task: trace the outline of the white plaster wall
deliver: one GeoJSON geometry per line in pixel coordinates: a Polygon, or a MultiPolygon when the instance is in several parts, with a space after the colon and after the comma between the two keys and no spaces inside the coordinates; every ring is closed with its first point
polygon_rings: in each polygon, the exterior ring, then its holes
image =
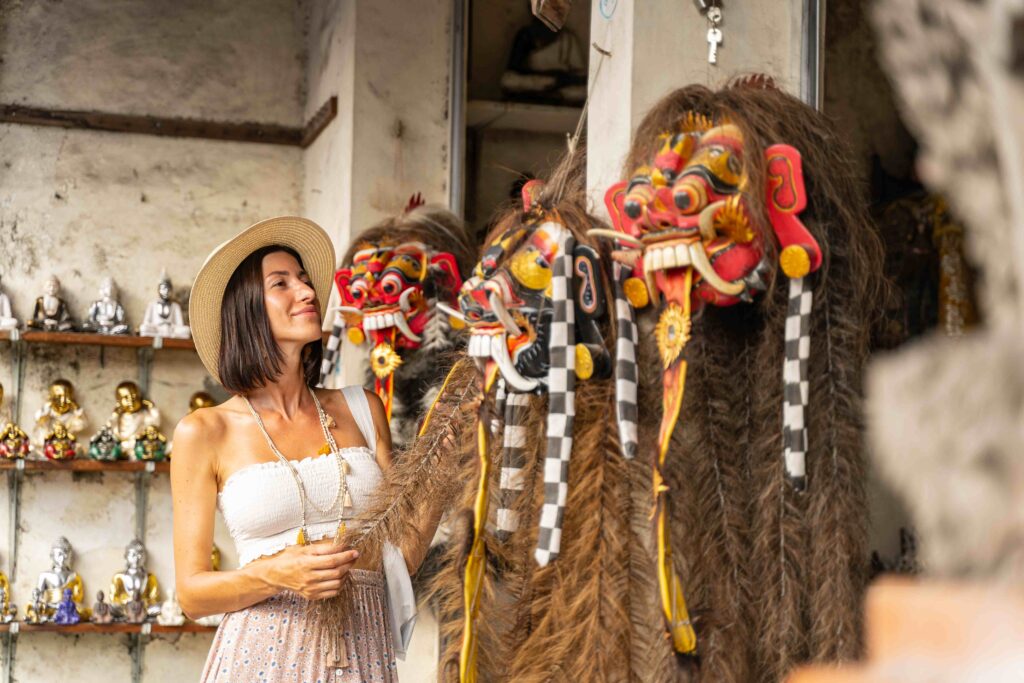
{"type": "MultiPolygon", "coordinates": [[[[131,324],[137,325],[154,293],[161,268],[165,267],[182,295],[210,249],[248,224],[267,216],[300,212],[302,203],[302,151],[297,148],[0,125],[0,273],[17,315],[25,318],[49,273],[60,275],[72,311],[81,318],[104,275],[115,276],[131,324]]],[[[28,0],[0,5],[0,91],[3,101],[34,106],[301,125],[305,111],[305,3],[288,0],[185,2],[83,0],[57,3],[28,0]]],[[[23,489],[19,563],[13,594],[22,611],[37,573],[46,568],[49,545],[62,533],[72,541],[90,602],[123,564],[123,548],[135,532],[133,475],[49,473],[27,475],[23,489]]],[[[71,379],[93,426],[110,414],[115,384],[139,375],[134,351],[85,347],[34,346],[29,349],[21,423],[27,428],[49,382],[61,376],[71,379]]],[[[131,663],[123,636],[26,634],[19,638],[14,674],[19,683],[66,681],[128,681],[131,663]]],[[[156,353],[150,396],[162,410],[164,432],[170,434],[194,390],[213,387],[192,353],[167,350],[156,353]]],[[[210,635],[186,635],[174,642],[157,638],[146,650],[144,681],[197,681],[210,641],[210,635]]],[[[174,585],[168,477],[157,474],[151,487],[147,531],[150,565],[164,588],[174,585]]],[[[0,487],[0,535],[4,567],[8,559],[7,488],[0,487]]],[[[5,344],[0,343],[0,382],[11,388],[11,369],[5,344]]],[[[235,555],[222,523],[215,534],[229,568],[235,555]]]]}

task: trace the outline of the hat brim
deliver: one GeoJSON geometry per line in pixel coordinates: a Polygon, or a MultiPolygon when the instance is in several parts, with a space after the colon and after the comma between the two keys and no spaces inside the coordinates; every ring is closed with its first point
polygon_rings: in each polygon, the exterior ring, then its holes
{"type": "Polygon", "coordinates": [[[262,247],[277,245],[289,247],[297,252],[316,292],[322,320],[325,315],[335,268],[335,252],[331,239],[321,227],[308,219],[287,216],[272,218],[256,223],[216,248],[207,258],[194,280],[189,305],[189,320],[196,349],[201,360],[208,371],[219,382],[219,358],[222,335],[221,326],[221,313],[223,298],[228,282],[239,265],[251,254],[262,247]]]}

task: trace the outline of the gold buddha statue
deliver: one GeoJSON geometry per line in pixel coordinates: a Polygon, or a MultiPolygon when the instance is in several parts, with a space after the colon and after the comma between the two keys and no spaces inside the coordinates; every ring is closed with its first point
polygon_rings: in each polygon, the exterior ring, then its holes
{"type": "Polygon", "coordinates": [[[5,573],[0,572],[0,623],[9,623],[15,619],[17,612],[17,608],[11,599],[10,586],[9,581],[5,573]]]}
{"type": "Polygon", "coordinates": [[[20,427],[13,422],[13,418],[9,409],[5,407],[3,402],[4,394],[3,384],[0,384],[0,457],[10,459],[27,457],[30,450],[30,443],[28,437],[20,427]]]}
{"type": "Polygon", "coordinates": [[[35,414],[35,425],[33,436],[35,442],[41,446],[46,439],[53,431],[56,422],[61,422],[68,432],[76,437],[87,425],[87,420],[83,409],[79,407],[74,398],[74,389],[70,381],[59,379],[51,384],[48,391],[48,398],[35,414]]]}
{"type": "Polygon", "coordinates": [[[201,408],[216,406],[214,398],[208,393],[204,391],[197,391],[190,397],[189,404],[189,414],[201,408]]]}
{"type": "Polygon", "coordinates": [[[159,428],[160,418],[159,411],[152,402],[147,399],[142,398],[140,390],[137,384],[131,381],[123,381],[116,387],[115,394],[117,403],[109,421],[110,426],[115,436],[121,443],[123,453],[129,454],[134,452],[136,437],[150,426],[159,428]]]}
{"type": "Polygon", "coordinates": [[[51,548],[50,555],[52,563],[51,569],[39,574],[36,589],[39,593],[39,600],[37,604],[30,604],[26,609],[26,616],[34,615],[36,619],[47,620],[51,618],[62,600],[64,589],[70,589],[72,599],[75,603],[79,613],[84,618],[88,618],[90,611],[82,605],[84,598],[84,586],[81,578],[71,567],[73,552],[71,545],[65,537],[59,537],[51,548]]]}
{"type": "Polygon", "coordinates": [[[114,575],[111,580],[110,598],[114,616],[125,617],[127,605],[136,596],[142,603],[147,616],[156,616],[161,612],[160,591],[156,576],[146,571],[146,550],[141,540],[133,539],[126,548],[124,555],[127,566],[123,571],[114,575]]]}
{"type": "Polygon", "coordinates": [[[43,449],[44,456],[50,460],[66,460],[73,459],[77,453],[77,442],[75,436],[69,432],[62,422],[56,421],[54,424],[53,431],[48,434],[44,440],[43,449]]]}

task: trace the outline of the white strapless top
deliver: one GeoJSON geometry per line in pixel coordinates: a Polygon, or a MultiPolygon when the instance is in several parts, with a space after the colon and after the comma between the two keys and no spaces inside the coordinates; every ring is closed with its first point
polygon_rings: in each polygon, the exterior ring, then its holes
{"type": "MultiPolygon", "coordinates": [[[[295,481],[286,463],[277,460],[245,466],[229,476],[218,496],[218,506],[237,549],[240,567],[260,557],[272,555],[296,543],[302,519],[301,503],[295,481]]],[[[367,445],[339,449],[340,456],[349,463],[348,486],[353,505],[345,511],[346,519],[357,516],[366,510],[375,490],[382,480],[382,473],[375,456],[377,438],[370,408],[362,387],[353,386],[341,389],[351,413],[367,445]]],[[[338,467],[333,455],[324,454],[293,461],[307,494],[306,525],[309,540],[314,541],[333,536],[338,526],[337,509],[331,506],[337,497],[340,485],[338,467]],[[330,509],[322,514],[318,508],[330,509]]],[[[415,620],[416,605],[406,564],[399,550],[388,543],[384,550],[384,570],[396,650],[403,660],[415,620]]]]}

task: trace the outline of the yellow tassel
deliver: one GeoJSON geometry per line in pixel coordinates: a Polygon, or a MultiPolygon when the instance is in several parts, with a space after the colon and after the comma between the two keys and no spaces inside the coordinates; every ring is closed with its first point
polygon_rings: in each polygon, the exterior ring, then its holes
{"type": "Polygon", "coordinates": [[[307,540],[304,529],[300,527],[297,537],[297,545],[303,546],[307,545],[307,540]]]}
{"type": "Polygon", "coordinates": [[[347,489],[344,496],[343,507],[348,508],[354,507],[353,502],[351,495],[347,489]]]}

